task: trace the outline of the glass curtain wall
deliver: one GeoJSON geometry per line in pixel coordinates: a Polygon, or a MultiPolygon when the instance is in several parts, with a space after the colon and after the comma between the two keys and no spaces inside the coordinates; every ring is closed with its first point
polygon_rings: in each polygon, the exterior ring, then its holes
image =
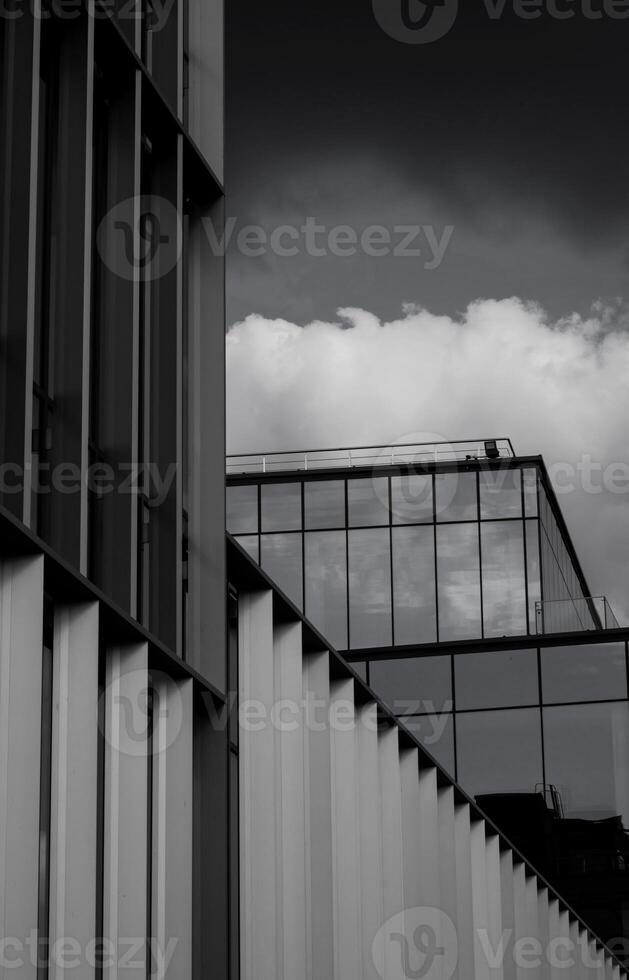
{"type": "MultiPolygon", "coordinates": [[[[544,606],[548,622],[540,625],[539,600],[580,598],[585,608],[579,577],[534,466],[428,474],[413,472],[331,479],[307,476],[292,480],[231,483],[228,487],[228,529],[330,642],[339,649],[362,649],[481,638],[522,635],[556,631],[549,619],[568,616],[563,602],[544,606]]],[[[586,628],[581,624],[566,622],[566,628],[586,628]]]]}
{"type": "Polygon", "coordinates": [[[629,717],[628,684],[629,664],[625,642],[605,643],[438,655],[419,658],[373,660],[362,666],[369,684],[472,797],[487,793],[534,793],[544,785],[556,787],[565,817],[593,820],[620,816],[629,831],[629,717]]]}

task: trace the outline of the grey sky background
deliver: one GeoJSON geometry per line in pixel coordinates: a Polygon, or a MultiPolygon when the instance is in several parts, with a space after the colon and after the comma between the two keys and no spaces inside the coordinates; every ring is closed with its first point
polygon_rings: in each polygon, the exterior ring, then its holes
{"type": "MultiPolygon", "coordinates": [[[[409,45],[393,40],[378,26],[369,0],[300,5],[278,2],[262,5],[236,0],[228,6],[228,213],[236,223],[228,254],[228,323],[235,326],[228,336],[228,437],[230,452],[390,442],[412,433],[436,433],[452,439],[481,435],[512,435],[520,452],[543,452],[548,464],[580,465],[589,456],[605,471],[629,460],[629,356],[626,301],[629,297],[628,100],[625,81],[629,20],[586,17],[581,1],[561,0],[576,16],[558,21],[546,13],[531,22],[516,17],[509,2],[501,19],[489,18],[484,0],[466,0],[449,34],[431,44],[409,45]],[[396,225],[430,226],[439,239],[447,225],[453,229],[443,260],[435,270],[424,268],[432,256],[419,235],[422,256],[310,255],[300,239],[296,256],[244,255],[236,235],[246,225],[261,225],[269,235],[282,224],[300,228],[309,216],[327,229],[346,224],[359,236],[369,225],[383,225],[397,241],[396,225]]],[[[629,618],[629,487],[621,494],[604,486],[592,494],[578,481],[560,498],[594,592],[608,592],[621,616],[629,618]]]]}

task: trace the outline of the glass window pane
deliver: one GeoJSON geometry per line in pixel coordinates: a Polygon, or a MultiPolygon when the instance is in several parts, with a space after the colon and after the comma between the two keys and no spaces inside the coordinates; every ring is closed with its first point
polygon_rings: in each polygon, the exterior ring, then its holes
{"type": "Polygon", "coordinates": [[[530,517],[536,517],[538,513],[537,480],[537,470],[533,468],[527,468],[522,471],[522,475],[524,494],[524,502],[525,516],[530,517]]]}
{"type": "Polygon", "coordinates": [[[393,524],[409,524],[430,523],[434,520],[433,507],[433,479],[431,475],[423,475],[409,473],[399,476],[392,476],[391,481],[391,511],[393,524]]]}
{"type": "Polygon", "coordinates": [[[389,525],[388,477],[375,477],[364,479],[354,479],[348,481],[348,509],[349,525],[355,527],[389,525]]]}
{"type": "Polygon", "coordinates": [[[593,820],[604,819],[619,815],[623,817],[625,828],[629,829],[629,704],[620,702],[612,704],[579,705],[544,709],[544,735],[547,776],[547,782],[556,786],[560,794],[566,817],[593,820]]]}
{"type": "Polygon", "coordinates": [[[394,604],[394,636],[396,645],[436,641],[436,599],[434,533],[433,525],[411,527],[395,527],[392,532],[394,604]]]}
{"type": "Polygon", "coordinates": [[[610,700],[627,697],[627,675],[624,643],[550,647],[541,650],[543,699],[545,703],[566,703],[576,701],[610,700]]]}
{"type": "Polygon", "coordinates": [[[258,485],[236,485],[227,487],[226,496],[227,518],[227,529],[230,534],[258,533],[258,485]]]}
{"type": "Polygon", "coordinates": [[[541,632],[541,621],[538,626],[538,616],[541,620],[541,613],[536,604],[541,598],[540,560],[539,549],[539,525],[537,520],[528,520],[525,522],[526,534],[527,568],[527,578],[529,613],[529,632],[534,635],[541,632]]]}
{"type": "Polygon", "coordinates": [[[392,641],[392,630],[389,529],[349,531],[349,586],[350,608],[350,648],[389,646],[392,641]]]}
{"type": "Polygon", "coordinates": [[[539,704],[537,650],[524,650],[522,651],[502,651],[455,655],[455,689],[457,710],[510,707],[539,704]]]}
{"type": "Polygon", "coordinates": [[[479,475],[480,502],[482,519],[521,517],[522,511],[521,470],[517,469],[503,469],[488,471],[482,471],[479,475]]]}
{"type": "Polygon", "coordinates": [[[453,715],[442,715],[440,716],[407,716],[402,719],[403,724],[426,749],[454,780],[455,776],[454,727],[453,715]]]}
{"type": "Polygon", "coordinates": [[[259,564],[259,539],[258,535],[248,535],[246,536],[240,536],[236,538],[238,542],[251,556],[259,564]]]}
{"type": "Polygon", "coordinates": [[[269,534],[261,536],[261,566],[280,588],[301,610],[302,608],[302,534],[269,534]]]}
{"type": "Polygon", "coordinates": [[[321,481],[305,482],[304,487],[305,529],[345,528],[345,481],[338,481],[321,481]]]}
{"type": "Polygon", "coordinates": [[[499,793],[534,793],[536,784],[543,782],[540,711],[536,708],[525,708],[509,711],[501,710],[484,712],[458,713],[456,717],[458,766],[457,775],[458,781],[471,796],[499,793]]]}
{"type": "Polygon", "coordinates": [[[415,657],[406,659],[374,660],[370,661],[370,685],[375,692],[389,707],[396,715],[441,712],[451,712],[453,708],[452,695],[451,660],[449,655],[441,656],[415,657]]]}
{"type": "Polygon", "coordinates": [[[365,661],[359,661],[351,663],[351,666],[354,670],[365,683],[367,680],[367,666],[365,661]]]}
{"type": "Polygon", "coordinates": [[[305,537],[305,607],[306,615],[334,648],[342,650],[347,649],[347,586],[346,541],[345,531],[306,532],[305,537]]]}
{"type": "Polygon", "coordinates": [[[440,641],[479,637],[481,632],[480,583],[478,525],[474,524],[462,524],[437,527],[437,562],[439,637],[440,641]]]}
{"type": "Polygon", "coordinates": [[[302,525],[301,504],[301,483],[281,483],[277,484],[261,484],[261,519],[262,531],[279,531],[300,530],[302,525]]]}
{"type": "Polygon", "coordinates": [[[477,473],[456,472],[445,474],[436,474],[435,479],[436,509],[436,519],[441,522],[460,521],[473,521],[478,519],[477,482],[477,473]]]}
{"type": "Polygon", "coordinates": [[[527,630],[527,619],[523,538],[523,526],[521,520],[481,523],[482,585],[484,626],[485,636],[501,636],[525,634],[527,630]]]}

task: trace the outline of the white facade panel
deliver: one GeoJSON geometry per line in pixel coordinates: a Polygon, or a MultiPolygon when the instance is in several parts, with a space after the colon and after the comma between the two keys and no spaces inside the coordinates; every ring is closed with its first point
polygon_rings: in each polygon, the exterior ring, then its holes
{"type": "Polygon", "coordinates": [[[43,557],[35,557],[0,562],[0,931],[4,941],[0,978],[14,977],[18,980],[35,980],[37,969],[24,953],[24,944],[38,924],[39,820],[43,615],[43,557]]]}

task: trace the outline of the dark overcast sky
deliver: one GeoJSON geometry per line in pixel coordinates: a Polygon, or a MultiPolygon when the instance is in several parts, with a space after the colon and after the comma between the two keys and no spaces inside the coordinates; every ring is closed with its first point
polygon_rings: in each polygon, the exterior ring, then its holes
{"type": "Polygon", "coordinates": [[[588,19],[581,10],[588,0],[559,0],[576,15],[560,22],[546,13],[532,22],[516,17],[510,0],[501,19],[490,19],[483,0],[460,0],[461,11],[447,36],[431,43],[412,45],[393,40],[377,23],[370,0],[321,0],[317,2],[230,0],[228,9],[227,208],[239,228],[247,224],[299,226],[310,215],[327,227],[346,223],[361,232],[368,225],[432,224],[439,235],[447,224],[455,227],[445,258],[437,270],[425,270],[423,257],[311,257],[243,256],[231,245],[228,267],[229,323],[251,312],[303,322],[333,317],[338,306],[360,306],[386,318],[397,315],[403,302],[416,302],[436,312],[455,314],[475,298],[516,295],[540,302],[553,316],[586,311],[594,300],[626,296],[629,266],[627,172],[629,135],[626,73],[629,20],[588,19]]]}

